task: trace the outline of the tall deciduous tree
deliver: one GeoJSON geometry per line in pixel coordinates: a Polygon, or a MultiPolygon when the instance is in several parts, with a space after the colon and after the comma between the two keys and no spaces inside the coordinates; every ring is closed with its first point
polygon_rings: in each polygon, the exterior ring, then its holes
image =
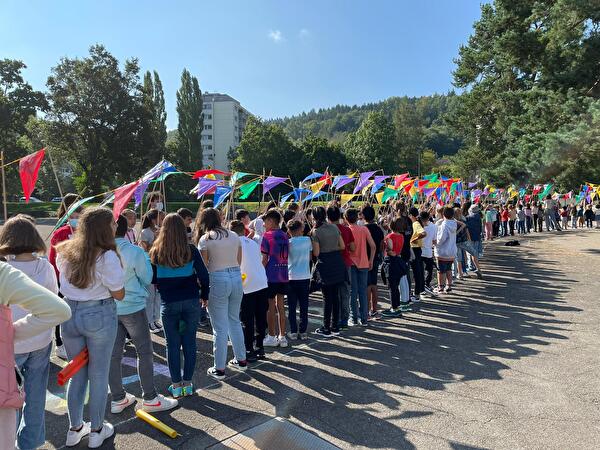
{"type": "Polygon", "coordinates": [[[383,169],[385,173],[395,173],[401,168],[401,162],[396,147],[394,126],[384,113],[380,112],[370,112],[357,131],[354,133],[349,134],[344,144],[345,151],[350,163],[355,169],[362,170],[378,170],[383,169]]]}
{"type": "Polygon", "coordinates": [[[420,174],[422,171],[422,154],[424,150],[425,120],[423,113],[414,102],[404,102],[398,107],[394,113],[393,119],[395,132],[396,144],[398,151],[401,165],[413,174],[420,174]]]}
{"type": "Polygon", "coordinates": [[[175,162],[184,170],[191,171],[198,169],[202,166],[202,139],[201,135],[203,128],[203,106],[202,95],[197,78],[191,75],[187,69],[184,69],[181,78],[181,86],[177,92],[178,134],[178,138],[179,144],[175,158],[175,162]]]}
{"type": "Polygon", "coordinates": [[[50,121],[50,136],[53,148],[60,149],[77,167],[82,173],[75,179],[79,189],[97,193],[139,176],[139,168],[156,162],[145,151],[140,140],[146,122],[142,103],[138,76],[139,68],[136,59],[127,60],[121,71],[118,60],[101,45],[95,45],[90,48],[89,56],[82,59],[63,58],[53,69],[47,83],[51,108],[48,117],[50,121]]]}

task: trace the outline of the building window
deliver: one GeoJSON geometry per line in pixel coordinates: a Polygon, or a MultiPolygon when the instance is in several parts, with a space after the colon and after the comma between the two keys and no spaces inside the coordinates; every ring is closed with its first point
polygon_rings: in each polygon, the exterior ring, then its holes
{"type": "Polygon", "coordinates": [[[208,124],[209,125],[204,125],[204,130],[212,130],[212,125],[208,124]]]}
{"type": "Polygon", "coordinates": [[[203,103],[203,109],[209,110],[212,109],[212,104],[210,103],[203,103]]]}
{"type": "Polygon", "coordinates": [[[202,135],[202,140],[207,141],[212,140],[212,135],[202,135]]]}
{"type": "Polygon", "coordinates": [[[212,120],[212,114],[207,114],[206,117],[206,119],[211,120],[212,120]]]}

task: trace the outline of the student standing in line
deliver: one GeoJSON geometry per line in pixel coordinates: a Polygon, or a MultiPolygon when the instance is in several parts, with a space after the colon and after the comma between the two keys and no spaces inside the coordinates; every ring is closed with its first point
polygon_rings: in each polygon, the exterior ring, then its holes
{"type": "Polygon", "coordinates": [[[153,348],[151,337],[147,324],[145,309],[146,305],[147,289],[151,284],[153,276],[152,266],[145,252],[139,247],[130,242],[127,237],[128,229],[128,220],[122,215],[117,218],[116,244],[125,272],[125,297],[117,305],[118,328],[112,354],[109,376],[109,383],[111,394],[111,414],[118,414],[137,401],[135,396],[125,391],[122,380],[122,361],[126,336],[129,336],[136,351],[138,360],[137,371],[141,383],[143,401],[141,409],[148,412],[156,412],[171,409],[178,405],[177,400],[166,398],[156,392],[154,381],[153,348]]]}
{"type": "MultiPolygon", "coordinates": [[[[48,329],[27,339],[14,340],[14,359],[24,378],[25,403],[22,409],[17,412],[17,443],[19,449],[33,449],[42,446],[45,441],[45,407],[52,346],[52,330],[48,329]]],[[[46,259],[39,256],[46,252],[46,247],[32,219],[22,215],[18,215],[7,221],[0,230],[0,256],[7,258],[8,264],[24,273],[33,281],[56,295],[59,291],[54,267],[46,259]]],[[[30,312],[17,305],[10,306],[13,322],[24,319],[30,312]]],[[[67,304],[61,303],[67,308],[67,304]]]]}
{"type": "Polygon", "coordinates": [[[400,217],[391,221],[390,226],[391,232],[385,237],[386,255],[385,262],[388,267],[388,285],[390,293],[391,308],[381,314],[386,317],[402,317],[401,304],[408,304],[409,300],[409,290],[406,278],[407,267],[400,256],[403,248],[404,236],[402,232],[402,225],[400,217]]]}
{"type": "MultiPolygon", "coordinates": [[[[47,335],[47,331],[51,331],[56,325],[69,319],[71,313],[68,305],[53,293],[38,284],[22,272],[0,261],[0,362],[0,391],[2,395],[2,403],[0,403],[0,449],[15,449],[16,424],[17,414],[23,403],[23,394],[20,390],[15,371],[14,346],[24,342],[28,342],[38,336],[47,335]],[[11,306],[17,306],[28,312],[25,316],[13,321],[11,306]]],[[[37,388],[43,393],[43,399],[37,399],[44,403],[46,384],[37,388]]],[[[36,411],[39,407],[43,415],[43,404],[36,406],[36,411]]],[[[41,436],[35,436],[36,441],[41,436]]]]}
{"type": "Polygon", "coordinates": [[[240,311],[246,349],[246,361],[251,362],[266,358],[263,344],[266,328],[266,317],[268,309],[268,284],[265,269],[262,263],[262,257],[259,245],[252,239],[244,235],[245,226],[240,220],[233,220],[230,225],[230,229],[240,237],[242,256],[240,267],[242,276],[244,294],[242,300],[240,311]]]}
{"type": "Polygon", "coordinates": [[[206,371],[208,375],[220,380],[225,377],[225,368],[226,364],[231,368],[242,371],[247,370],[246,348],[240,318],[240,311],[243,294],[242,279],[240,265],[242,258],[242,250],[240,240],[237,234],[223,227],[221,223],[221,213],[217,209],[209,208],[203,211],[199,219],[198,240],[198,247],[208,267],[211,289],[208,301],[208,309],[213,330],[213,343],[214,365],[206,371]],[[235,358],[227,362],[228,337],[232,344],[235,358]]]}
{"type": "Polygon", "coordinates": [[[288,272],[289,238],[280,228],[281,214],[275,209],[270,209],[262,218],[264,225],[264,232],[261,243],[261,250],[263,257],[263,265],[266,269],[269,286],[269,308],[267,317],[268,333],[264,340],[264,347],[288,347],[286,336],[286,319],[283,298],[288,292],[288,285],[289,281],[288,272]],[[278,326],[280,334],[276,335],[278,326]]]}
{"type": "Polygon", "coordinates": [[[372,266],[369,271],[367,283],[368,283],[368,296],[370,311],[369,316],[376,319],[381,315],[377,312],[378,298],[378,280],[379,268],[383,260],[384,238],[385,237],[384,232],[380,226],[375,221],[375,211],[373,207],[369,205],[365,205],[361,210],[362,215],[366,223],[365,225],[369,231],[375,244],[375,253],[372,266]]]}
{"type": "Polygon", "coordinates": [[[126,209],[122,211],[122,215],[126,218],[128,227],[127,232],[125,236],[129,243],[133,244],[137,244],[137,235],[135,229],[137,221],[137,217],[135,211],[130,209],[126,209]]]}
{"type": "MultiPolygon", "coordinates": [[[[434,265],[433,254],[433,247],[437,230],[437,226],[430,219],[430,215],[428,211],[421,211],[420,216],[421,222],[425,224],[424,229],[426,235],[423,240],[422,255],[422,259],[424,264],[425,276],[424,292],[430,295],[434,295],[433,289],[431,285],[433,274],[434,265]]],[[[402,233],[403,228],[400,222],[398,225],[402,233]]]]}
{"type": "MultiPolygon", "coordinates": [[[[159,222],[165,214],[155,209],[150,209],[144,216],[142,223],[142,230],[139,239],[139,245],[145,252],[149,253],[160,231],[159,222]]],[[[158,333],[163,331],[163,325],[160,321],[160,317],[161,313],[160,309],[161,301],[160,294],[154,284],[153,284],[149,287],[146,307],[146,311],[149,329],[151,333],[158,333]]]]}
{"type": "Polygon", "coordinates": [[[125,296],[123,267],[116,250],[115,236],[116,226],[111,210],[104,208],[89,208],[80,216],[77,232],[72,239],[57,245],[57,266],[60,272],[60,289],[72,312],[72,318],[62,325],[62,338],[70,361],[87,347],[89,354],[89,364],[77,372],[70,381],[67,390],[67,402],[70,425],[66,446],[76,446],[83,437],[89,434],[88,448],[97,448],[114,433],[113,425],[104,421],[107,397],[110,360],[117,331],[117,317],[115,300],[122,300],[125,296]],[[89,387],[89,413],[91,423],[82,421],[88,383],[89,387]]]}
{"type": "Polygon", "coordinates": [[[186,227],[186,232],[188,237],[188,241],[192,244],[192,230],[191,226],[193,222],[193,214],[190,209],[184,208],[180,208],[177,210],[177,214],[184,220],[184,224],[186,227]]]}
{"type": "Polygon", "coordinates": [[[366,326],[368,319],[368,302],[367,293],[368,271],[372,266],[375,253],[375,244],[368,230],[365,226],[357,224],[359,215],[358,209],[350,208],[345,212],[345,218],[353,235],[355,247],[350,253],[350,258],[352,259],[351,274],[351,286],[350,307],[352,318],[349,322],[349,326],[361,325],[366,326]],[[371,249],[370,254],[367,250],[367,245],[371,249]]]}
{"type": "Polygon", "coordinates": [[[174,398],[193,395],[194,391],[192,381],[197,354],[196,332],[200,315],[200,302],[208,301],[209,287],[208,271],[197,248],[188,242],[186,228],[182,218],[177,213],[170,213],[164,219],[157,238],[150,250],[150,259],[153,271],[153,282],[157,287],[162,303],[162,317],[165,333],[168,365],[172,384],[167,388],[174,398]],[[184,358],[183,375],[181,369],[181,350],[184,358]]]}
{"type": "Polygon", "coordinates": [[[411,262],[413,273],[415,280],[414,294],[411,298],[411,302],[419,302],[421,299],[421,295],[424,291],[425,280],[424,275],[424,270],[422,258],[422,252],[423,240],[426,236],[426,233],[420,220],[418,208],[412,207],[409,210],[409,216],[412,222],[413,231],[410,242],[414,258],[411,262]]]}
{"type": "Polygon", "coordinates": [[[290,220],[287,225],[288,233],[290,235],[289,246],[288,264],[289,286],[287,300],[288,298],[288,317],[290,325],[290,331],[287,335],[290,340],[303,339],[307,339],[309,293],[311,273],[310,268],[310,263],[312,252],[312,244],[310,238],[303,235],[304,225],[300,220],[290,220]],[[299,307],[300,313],[300,322],[298,326],[296,316],[296,308],[299,307]]]}
{"type": "Polygon", "coordinates": [[[438,287],[436,291],[438,294],[451,292],[452,288],[452,268],[457,250],[456,241],[457,223],[454,219],[454,211],[452,207],[444,207],[443,214],[444,219],[439,223],[436,238],[435,254],[438,264],[438,287]]]}

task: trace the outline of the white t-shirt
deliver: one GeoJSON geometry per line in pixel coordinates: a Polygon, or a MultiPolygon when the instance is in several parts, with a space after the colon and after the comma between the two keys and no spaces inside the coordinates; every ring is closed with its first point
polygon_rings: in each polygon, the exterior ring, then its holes
{"type": "Polygon", "coordinates": [[[259,216],[252,221],[249,226],[250,229],[254,230],[255,233],[254,236],[255,241],[260,245],[263,236],[265,232],[264,223],[263,219],[259,216]]]}
{"type": "Polygon", "coordinates": [[[240,267],[242,274],[245,274],[245,280],[243,277],[243,290],[245,294],[247,294],[261,290],[268,287],[266,272],[262,262],[262,256],[260,246],[253,240],[243,236],[240,239],[242,250],[242,259],[240,267]]]}
{"type": "Polygon", "coordinates": [[[422,257],[431,258],[433,257],[433,241],[437,234],[437,227],[435,223],[429,222],[424,228],[426,235],[423,239],[422,253],[422,257]]]}
{"type": "MultiPolygon", "coordinates": [[[[39,285],[47,289],[54,294],[58,294],[58,285],[54,269],[47,259],[42,258],[38,258],[32,261],[16,261],[12,259],[8,259],[8,264],[24,273],[33,281],[39,285]]],[[[24,340],[15,340],[14,345],[14,353],[17,354],[29,353],[44,348],[51,342],[53,330],[48,328],[48,330],[24,340]]],[[[21,307],[16,305],[11,305],[11,310],[14,322],[27,316],[31,312],[21,307]]]]}
{"type": "Polygon", "coordinates": [[[82,289],[73,286],[68,280],[69,264],[62,257],[60,252],[57,257],[57,264],[60,274],[60,291],[66,299],[77,301],[89,301],[106,299],[112,297],[110,291],[118,291],[124,287],[125,273],[120,260],[115,251],[109,250],[98,257],[96,261],[94,278],[92,283],[89,287],[82,289]]]}

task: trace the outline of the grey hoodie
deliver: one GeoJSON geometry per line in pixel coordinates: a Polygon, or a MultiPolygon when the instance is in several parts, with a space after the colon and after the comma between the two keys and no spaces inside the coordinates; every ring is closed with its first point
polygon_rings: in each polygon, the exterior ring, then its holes
{"type": "Polygon", "coordinates": [[[435,247],[435,256],[444,259],[455,259],[457,252],[456,240],[457,222],[452,219],[444,219],[438,226],[437,235],[436,237],[437,243],[435,247]]]}

